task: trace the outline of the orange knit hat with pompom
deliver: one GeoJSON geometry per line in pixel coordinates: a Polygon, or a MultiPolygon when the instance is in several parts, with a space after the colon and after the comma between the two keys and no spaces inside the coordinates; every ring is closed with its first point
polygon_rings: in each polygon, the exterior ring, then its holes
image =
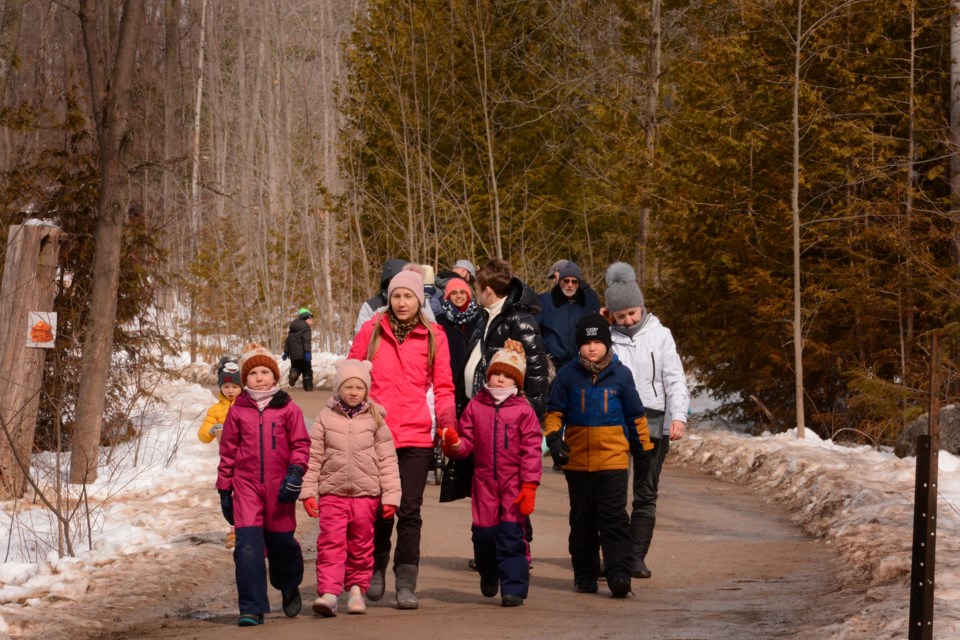
{"type": "Polygon", "coordinates": [[[245,387],[248,374],[255,366],[264,366],[271,370],[274,375],[276,384],[280,379],[280,375],[278,363],[271,352],[257,343],[251,343],[245,347],[240,360],[241,374],[241,381],[245,387]]]}
{"type": "Polygon", "coordinates": [[[522,344],[509,338],[505,343],[503,348],[499,349],[493,356],[487,370],[487,379],[494,373],[500,373],[512,379],[520,391],[524,388],[524,382],[526,366],[525,353],[522,344]]]}

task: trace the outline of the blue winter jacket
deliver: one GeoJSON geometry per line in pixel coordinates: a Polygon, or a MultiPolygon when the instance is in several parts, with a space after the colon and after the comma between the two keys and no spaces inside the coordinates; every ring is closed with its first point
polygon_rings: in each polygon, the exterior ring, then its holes
{"type": "Polygon", "coordinates": [[[539,296],[540,312],[535,318],[540,326],[546,348],[556,368],[560,368],[579,354],[575,339],[575,330],[577,322],[586,315],[599,312],[599,302],[593,292],[583,286],[579,287],[572,300],[564,295],[559,285],[555,285],[551,290],[539,296]]]}
{"type": "Polygon", "coordinates": [[[594,376],[582,366],[578,358],[565,365],[558,373],[549,396],[545,424],[545,436],[564,428],[564,440],[570,448],[569,461],[563,469],[573,471],[595,471],[627,469],[631,449],[647,451],[653,449],[644,409],[630,371],[614,355],[611,364],[594,376]]]}

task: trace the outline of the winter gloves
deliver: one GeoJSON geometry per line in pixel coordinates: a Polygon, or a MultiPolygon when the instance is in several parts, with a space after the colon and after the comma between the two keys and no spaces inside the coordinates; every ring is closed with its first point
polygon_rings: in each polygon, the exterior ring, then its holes
{"type": "Polygon", "coordinates": [[[287,360],[289,356],[287,352],[285,351],[284,351],[281,356],[281,360],[284,361],[286,361],[287,360]]]}
{"type": "Polygon", "coordinates": [[[278,497],[278,501],[282,503],[295,503],[299,497],[303,484],[302,477],[305,471],[300,465],[292,464],[288,466],[287,473],[282,481],[278,497]]]}
{"type": "Polygon", "coordinates": [[[230,525],[234,525],[233,505],[232,492],[228,490],[219,489],[218,491],[220,498],[221,509],[224,517],[230,525]]]}
{"type": "Polygon", "coordinates": [[[546,443],[552,457],[554,464],[561,466],[569,462],[569,453],[571,449],[563,440],[562,434],[559,430],[550,433],[546,438],[546,443]]]}
{"type": "Polygon", "coordinates": [[[460,445],[460,440],[458,432],[452,428],[446,428],[441,431],[441,446],[444,454],[448,457],[452,457],[459,451],[460,445]]]}
{"type": "Polygon", "coordinates": [[[519,510],[522,515],[528,516],[534,512],[535,506],[535,500],[536,492],[538,487],[537,483],[527,482],[523,482],[519,493],[513,504],[519,505],[519,510]]]}
{"type": "Polygon", "coordinates": [[[305,352],[304,353],[304,360],[307,362],[311,362],[311,352],[307,351],[305,352]]]}
{"type": "Polygon", "coordinates": [[[315,497],[309,497],[303,500],[303,505],[306,512],[310,517],[315,518],[319,517],[319,508],[315,497]]]}
{"type": "Polygon", "coordinates": [[[384,504],[382,507],[383,514],[382,519],[388,519],[393,518],[396,513],[397,507],[393,505],[388,505],[384,504]]]}
{"type": "Polygon", "coordinates": [[[223,425],[219,423],[211,425],[208,431],[211,437],[215,438],[218,432],[222,431],[223,425]]]}

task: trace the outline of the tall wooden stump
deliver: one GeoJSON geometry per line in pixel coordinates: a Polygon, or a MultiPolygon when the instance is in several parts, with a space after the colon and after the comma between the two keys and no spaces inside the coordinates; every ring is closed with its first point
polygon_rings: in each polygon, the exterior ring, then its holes
{"type": "Polygon", "coordinates": [[[29,469],[35,432],[45,350],[27,347],[28,314],[32,311],[51,311],[53,307],[60,229],[54,225],[41,223],[10,226],[6,258],[0,292],[0,415],[7,432],[0,431],[0,498],[22,497],[27,483],[22,469],[29,469]]]}

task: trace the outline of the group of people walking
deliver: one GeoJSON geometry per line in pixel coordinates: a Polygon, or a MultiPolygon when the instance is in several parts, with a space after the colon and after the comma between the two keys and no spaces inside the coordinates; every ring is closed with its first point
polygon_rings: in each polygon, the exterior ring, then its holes
{"type": "MultiPolygon", "coordinates": [[[[347,592],[347,613],[364,613],[366,602],[385,596],[387,571],[392,565],[398,609],[418,609],[422,501],[435,443],[439,442],[448,458],[473,460],[472,506],[474,559],[484,597],[500,596],[503,607],[521,606],[529,590],[531,519],[542,472],[543,435],[555,467],[565,473],[570,503],[569,549],[577,592],[596,593],[603,575],[614,598],[631,593],[631,579],[651,576],[645,561],[654,527],[659,476],[670,442],[683,436],[689,400],[683,369],[672,336],[646,308],[633,268],[619,262],[607,269],[605,309],[575,263],[559,260],[547,273],[552,288],[540,296],[514,275],[507,262],[493,259],[478,270],[466,259],[439,273],[394,259],[384,263],[380,291],[362,305],[348,358],[338,363],[333,396],[308,433],[300,410],[279,387],[279,367],[266,350],[252,345],[237,362],[242,390],[216,429],[221,444],[217,483],[224,515],[236,531],[235,557],[241,625],[260,625],[269,609],[266,580],[281,592],[284,614],[294,616],[301,610],[302,555],[294,537],[294,503],[300,499],[308,516],[320,518],[317,561],[318,596],[312,607],[321,616],[337,616],[340,594],[347,592]],[[633,509],[627,511],[630,460],[633,464],[633,509]]],[[[312,386],[309,339],[291,325],[284,356],[291,359],[290,383],[295,385],[294,363],[306,389],[312,386]]],[[[301,308],[294,323],[310,325],[310,310],[301,308]]],[[[201,440],[215,432],[201,426],[201,440]]]]}

